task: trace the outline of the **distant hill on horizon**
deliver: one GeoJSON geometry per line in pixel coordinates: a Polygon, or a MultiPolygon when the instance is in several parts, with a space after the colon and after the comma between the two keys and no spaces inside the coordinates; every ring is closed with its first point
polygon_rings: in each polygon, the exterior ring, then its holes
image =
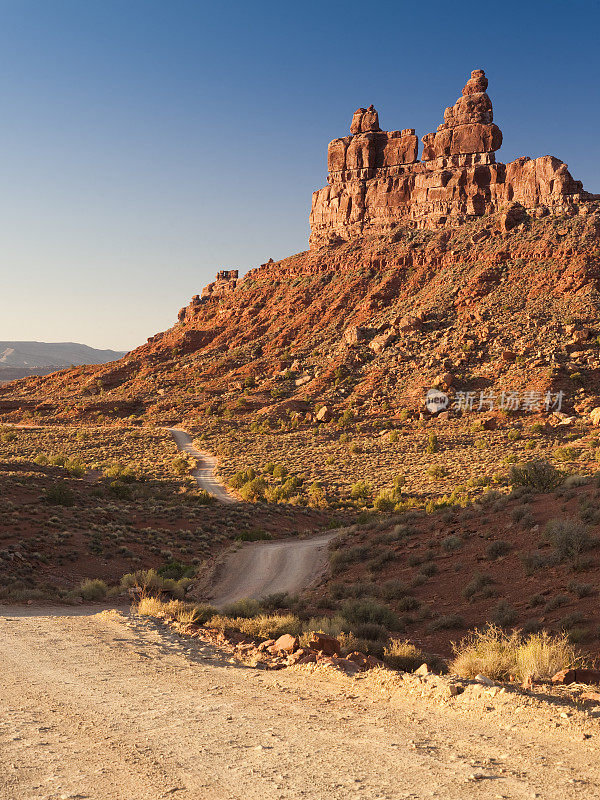
{"type": "Polygon", "coordinates": [[[0,341],[0,382],[10,381],[33,375],[45,375],[64,368],[89,364],[103,364],[120,358],[125,355],[127,351],[101,350],[77,343],[69,342],[50,343],[31,341],[0,341]]]}

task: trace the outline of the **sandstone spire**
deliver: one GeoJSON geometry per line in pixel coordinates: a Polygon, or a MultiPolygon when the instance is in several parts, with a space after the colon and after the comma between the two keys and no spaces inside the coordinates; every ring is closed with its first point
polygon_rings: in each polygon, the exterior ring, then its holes
{"type": "Polygon", "coordinates": [[[472,153],[489,153],[498,150],[502,143],[502,132],[493,122],[493,112],[491,100],[486,92],[488,81],[483,70],[472,71],[471,77],[463,89],[462,94],[453,106],[446,109],[444,113],[444,123],[440,125],[435,133],[426,134],[422,139],[424,145],[422,161],[453,155],[472,153]]]}
{"type": "Polygon", "coordinates": [[[386,234],[397,226],[434,228],[444,225],[459,225],[470,218],[494,213],[515,203],[521,206],[520,214],[526,210],[538,215],[576,213],[581,202],[595,197],[583,191],[582,183],[573,179],[564,163],[550,155],[534,159],[523,157],[508,164],[496,163],[495,152],[502,145],[502,133],[493,120],[492,104],[487,92],[488,80],[482,68],[472,72],[456,103],[445,110],[443,122],[436,131],[423,136],[422,161],[417,161],[418,139],[412,127],[388,132],[380,130],[378,115],[373,106],[358,109],[353,115],[350,135],[332,141],[328,148],[328,185],[314,194],[310,218],[312,246],[360,237],[365,234],[386,234]]]}

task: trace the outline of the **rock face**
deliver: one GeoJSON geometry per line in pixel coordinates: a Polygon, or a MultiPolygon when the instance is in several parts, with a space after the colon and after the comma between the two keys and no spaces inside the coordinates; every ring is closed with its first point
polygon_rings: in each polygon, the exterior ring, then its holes
{"type": "Polygon", "coordinates": [[[202,294],[193,296],[190,305],[181,309],[178,314],[178,318],[179,322],[183,322],[198,309],[206,299],[223,296],[235,290],[238,283],[238,278],[239,274],[238,270],[219,270],[216,275],[215,281],[210,283],[203,289],[202,294]]]}
{"type": "MultiPolygon", "coordinates": [[[[574,180],[563,162],[551,155],[533,159],[522,157],[508,164],[496,163],[494,152],[502,145],[502,131],[493,121],[493,107],[487,92],[488,80],[483,70],[473,70],[457,102],[445,110],[444,121],[435,132],[424,135],[422,157],[418,162],[418,139],[413,128],[388,132],[380,130],[378,115],[373,106],[354,112],[349,136],[333,140],[328,147],[328,186],[314,193],[310,218],[312,247],[349,240],[368,233],[385,234],[399,224],[422,228],[459,224],[470,218],[521,206],[524,213],[535,211],[537,215],[574,213],[579,202],[594,198],[583,191],[581,182],[574,180]]],[[[506,229],[517,216],[513,212],[506,229]]]]}

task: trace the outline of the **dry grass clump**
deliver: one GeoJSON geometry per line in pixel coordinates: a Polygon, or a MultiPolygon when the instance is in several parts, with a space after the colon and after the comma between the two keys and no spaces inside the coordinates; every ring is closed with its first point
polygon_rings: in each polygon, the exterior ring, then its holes
{"type": "Polygon", "coordinates": [[[157,597],[153,596],[143,596],[138,603],[136,607],[137,613],[143,616],[147,616],[159,618],[174,618],[176,613],[187,608],[188,605],[179,600],[164,601],[157,597]]]}
{"type": "Polygon", "coordinates": [[[566,633],[556,636],[552,636],[545,631],[528,636],[521,645],[517,653],[517,660],[518,676],[523,678],[529,675],[535,680],[548,680],[559,671],[568,667],[574,667],[582,664],[583,660],[582,656],[570,642],[566,633]]]}
{"type": "Polygon", "coordinates": [[[569,641],[566,634],[552,636],[546,632],[536,633],[524,637],[520,631],[504,632],[501,628],[491,625],[483,630],[475,630],[458,645],[453,645],[455,656],[450,665],[451,672],[463,678],[473,678],[480,674],[492,679],[501,680],[508,680],[512,677],[523,680],[528,676],[537,681],[549,680],[555,673],[563,669],[581,664],[582,657],[569,641]]]}
{"type": "Polygon", "coordinates": [[[163,577],[154,569],[147,570],[139,570],[133,573],[128,573],[122,576],[120,583],[122,589],[138,589],[145,595],[165,593],[170,595],[179,600],[183,600],[188,586],[192,581],[185,577],[178,580],[163,577]]]}
{"type": "Polygon", "coordinates": [[[210,621],[210,627],[222,630],[231,629],[250,636],[268,639],[271,638],[275,639],[284,634],[290,634],[294,636],[300,636],[303,627],[301,620],[293,614],[260,614],[251,618],[243,617],[231,617],[223,615],[215,615],[210,621]]]}
{"type": "Polygon", "coordinates": [[[206,604],[196,604],[186,603],[180,600],[173,600],[165,601],[155,596],[146,595],[142,597],[137,605],[136,610],[140,615],[166,619],[172,619],[183,624],[194,624],[203,625],[212,619],[217,613],[216,609],[206,604]]]}
{"type": "Polygon", "coordinates": [[[422,665],[426,660],[425,654],[411,642],[407,640],[391,639],[385,647],[383,652],[385,663],[391,668],[409,672],[413,671],[422,665]]]}
{"type": "Polygon", "coordinates": [[[103,580],[97,579],[88,579],[81,582],[78,593],[83,600],[92,601],[98,601],[103,599],[106,597],[108,590],[107,584],[103,580]]]}

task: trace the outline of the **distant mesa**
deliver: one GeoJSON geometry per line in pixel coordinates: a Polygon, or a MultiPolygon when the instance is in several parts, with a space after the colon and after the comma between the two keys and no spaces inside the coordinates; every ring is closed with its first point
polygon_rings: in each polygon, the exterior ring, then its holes
{"type": "Polygon", "coordinates": [[[29,341],[0,341],[0,383],[34,375],[45,375],[67,367],[89,364],[102,364],[119,359],[126,354],[125,351],[101,350],[84,345],[70,342],[52,343],[29,341]]]}
{"type": "Polygon", "coordinates": [[[400,223],[420,228],[435,228],[446,225],[457,225],[469,219],[498,211],[515,204],[536,215],[577,213],[578,203],[599,197],[583,191],[582,183],[573,179],[564,163],[551,155],[535,158],[522,157],[508,164],[496,163],[495,152],[502,146],[502,131],[493,121],[493,107],[487,92],[488,80],[483,69],[473,71],[456,103],[445,110],[443,123],[435,131],[422,136],[423,147],[420,162],[418,158],[419,141],[413,128],[391,131],[380,130],[378,112],[372,107],[358,109],[353,115],[349,135],[332,141],[328,148],[328,185],[314,193],[310,216],[311,248],[368,234],[387,233],[400,223]]]}

